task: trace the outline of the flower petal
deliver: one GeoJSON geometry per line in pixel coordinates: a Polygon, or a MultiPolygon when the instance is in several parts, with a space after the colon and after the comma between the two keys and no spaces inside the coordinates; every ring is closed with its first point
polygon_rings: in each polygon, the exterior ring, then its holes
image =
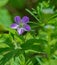
{"type": "Polygon", "coordinates": [[[19,26],[15,23],[14,22],[11,26],[12,29],[17,29],[18,27],[19,26]]]}
{"type": "Polygon", "coordinates": [[[17,24],[18,24],[22,21],[21,20],[20,16],[16,16],[14,19],[17,24]]]}
{"type": "Polygon", "coordinates": [[[24,28],[18,28],[17,30],[19,35],[23,34],[24,32],[24,28]]]}
{"type": "Polygon", "coordinates": [[[31,30],[30,26],[26,24],[24,27],[26,31],[30,31],[31,30]]]}
{"type": "Polygon", "coordinates": [[[24,23],[28,23],[29,21],[29,17],[25,16],[22,18],[22,22],[24,23]]]}

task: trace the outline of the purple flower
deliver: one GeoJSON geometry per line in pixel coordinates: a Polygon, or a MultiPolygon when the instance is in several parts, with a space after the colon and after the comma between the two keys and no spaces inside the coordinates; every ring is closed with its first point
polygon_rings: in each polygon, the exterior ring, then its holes
{"type": "Polygon", "coordinates": [[[15,24],[14,22],[11,26],[12,29],[17,29],[17,30],[20,35],[26,31],[30,31],[31,28],[30,27],[27,23],[29,22],[29,17],[25,16],[21,19],[20,16],[17,16],[13,19],[15,20],[15,24]]]}

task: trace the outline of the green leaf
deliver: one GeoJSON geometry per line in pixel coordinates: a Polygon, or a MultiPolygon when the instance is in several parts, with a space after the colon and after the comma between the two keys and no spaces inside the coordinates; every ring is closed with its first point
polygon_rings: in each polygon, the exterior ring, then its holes
{"type": "Polygon", "coordinates": [[[9,38],[5,38],[7,39],[4,41],[4,44],[8,45],[9,47],[13,49],[14,48],[14,44],[9,38]]]}
{"type": "Polygon", "coordinates": [[[3,53],[5,53],[11,50],[11,49],[7,47],[5,48],[0,48],[0,54],[3,53]]]}
{"type": "Polygon", "coordinates": [[[9,14],[7,9],[0,9],[0,25],[1,25],[5,26],[3,27],[6,28],[10,27],[12,20],[11,22],[11,18],[9,14]]]}
{"type": "Polygon", "coordinates": [[[57,59],[54,60],[50,59],[51,60],[47,61],[41,65],[57,65],[57,59]]]}
{"type": "Polygon", "coordinates": [[[25,42],[24,44],[21,45],[22,49],[24,49],[24,50],[35,50],[35,51],[38,51],[43,49],[43,45],[45,45],[43,44],[44,42],[43,40],[40,40],[40,39],[30,39],[25,42]],[[41,42],[42,42],[42,43],[41,42]],[[41,44],[40,43],[41,43],[41,44]]]}
{"type": "Polygon", "coordinates": [[[33,62],[31,61],[27,64],[29,65],[33,65],[33,62]]]}
{"type": "Polygon", "coordinates": [[[35,57],[37,61],[38,61],[40,65],[42,65],[42,63],[40,59],[39,60],[38,56],[35,57]]]}
{"type": "Polygon", "coordinates": [[[13,57],[14,53],[14,51],[10,51],[12,52],[9,52],[6,54],[4,56],[0,61],[0,65],[3,65],[7,62],[13,57]]]}
{"type": "Polygon", "coordinates": [[[0,7],[1,7],[7,4],[8,0],[0,0],[0,7]]]}
{"type": "Polygon", "coordinates": [[[3,65],[13,58],[14,58],[14,57],[17,53],[18,52],[20,51],[16,50],[18,49],[9,51],[3,55],[3,57],[0,61],[0,65],[3,65]]]}
{"type": "Polygon", "coordinates": [[[23,54],[20,54],[19,57],[19,61],[20,65],[25,65],[25,58],[23,54]]]}

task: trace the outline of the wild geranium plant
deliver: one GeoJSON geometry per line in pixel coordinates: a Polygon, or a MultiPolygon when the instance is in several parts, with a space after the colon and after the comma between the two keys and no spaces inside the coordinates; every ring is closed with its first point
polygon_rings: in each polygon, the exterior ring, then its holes
{"type": "MultiPolygon", "coordinates": [[[[6,35],[2,34],[0,36],[0,65],[57,65],[57,16],[56,12],[57,13],[54,8],[52,5],[52,8],[49,4],[49,0],[48,2],[42,1],[44,2],[39,3],[35,9],[33,7],[31,11],[28,9],[25,10],[29,13],[27,14],[30,14],[31,15],[32,19],[28,17],[31,17],[26,15],[21,18],[20,16],[15,16],[14,19],[14,23],[11,22],[10,24],[10,28],[9,29],[8,28],[9,27],[8,24],[9,26],[9,21],[7,21],[9,18],[5,17],[6,21],[6,23],[8,23],[7,28],[8,30],[9,30],[9,34],[4,34],[6,35]],[[24,33],[26,34],[23,34],[24,33]]],[[[1,22],[4,21],[3,15],[4,17],[5,15],[4,13],[2,14],[3,11],[0,10],[2,15],[2,17],[0,16],[2,18],[3,18],[1,22]]]]}

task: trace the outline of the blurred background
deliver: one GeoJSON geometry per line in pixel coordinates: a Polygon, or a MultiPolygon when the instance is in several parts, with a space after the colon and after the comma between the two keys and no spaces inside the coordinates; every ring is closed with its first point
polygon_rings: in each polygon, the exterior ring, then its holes
{"type": "Polygon", "coordinates": [[[12,20],[13,23],[13,20],[14,16],[18,15],[22,17],[22,16],[26,15],[30,17],[31,20],[33,20],[33,17],[24,9],[28,9],[32,10],[30,9],[35,8],[35,10],[37,6],[40,2],[45,1],[47,2],[50,1],[50,5],[53,6],[55,6],[55,10],[57,7],[57,0],[0,0],[0,24],[2,24],[8,27],[9,27],[9,23],[10,25],[12,20]]]}

